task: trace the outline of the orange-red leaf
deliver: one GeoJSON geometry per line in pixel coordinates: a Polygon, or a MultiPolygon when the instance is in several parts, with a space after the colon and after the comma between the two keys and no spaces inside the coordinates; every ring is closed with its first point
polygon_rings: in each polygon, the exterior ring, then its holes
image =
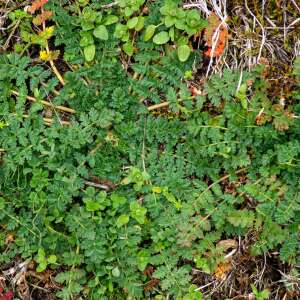
{"type": "Polygon", "coordinates": [[[38,26],[40,25],[50,18],[53,14],[51,11],[46,10],[36,16],[33,20],[33,24],[37,25],[38,26]]]}
{"type": "Polygon", "coordinates": [[[208,20],[209,24],[204,33],[204,38],[206,42],[206,47],[207,45],[208,49],[204,54],[209,57],[217,57],[221,56],[225,48],[228,37],[228,31],[225,25],[221,23],[221,21],[217,15],[213,12],[209,15],[208,20]],[[218,30],[217,40],[213,41],[214,35],[218,30]],[[215,41],[214,50],[213,48],[213,44],[215,41]]]}
{"type": "Polygon", "coordinates": [[[28,9],[27,11],[32,14],[37,10],[43,7],[48,1],[49,0],[35,0],[28,9]]]}
{"type": "Polygon", "coordinates": [[[217,279],[220,280],[224,280],[229,272],[232,268],[232,264],[229,262],[222,262],[218,264],[214,274],[217,279]]]}

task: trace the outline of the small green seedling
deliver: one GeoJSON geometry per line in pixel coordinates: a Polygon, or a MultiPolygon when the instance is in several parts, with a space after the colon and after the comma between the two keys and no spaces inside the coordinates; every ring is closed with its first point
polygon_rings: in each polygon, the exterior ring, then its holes
{"type": "Polygon", "coordinates": [[[265,289],[261,291],[260,291],[256,288],[254,284],[251,284],[252,291],[255,296],[256,300],[264,300],[269,298],[270,292],[269,290],[265,289]]]}
{"type": "Polygon", "coordinates": [[[35,260],[38,264],[36,271],[38,272],[42,272],[46,269],[49,264],[55,264],[57,260],[57,259],[56,255],[53,255],[53,254],[47,257],[46,256],[45,252],[43,248],[40,248],[36,257],[35,260]]]}

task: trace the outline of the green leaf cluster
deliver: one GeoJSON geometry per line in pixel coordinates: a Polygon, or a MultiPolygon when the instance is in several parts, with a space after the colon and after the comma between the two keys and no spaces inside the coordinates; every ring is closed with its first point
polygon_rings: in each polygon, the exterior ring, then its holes
{"type": "MultiPolygon", "coordinates": [[[[63,49],[64,86],[62,86],[48,67],[37,62],[34,52],[15,53],[9,51],[0,55],[0,222],[0,263],[7,263],[17,256],[36,260],[38,272],[50,267],[57,273],[55,280],[64,286],[56,295],[64,300],[79,297],[90,299],[144,299],[149,298],[202,299],[202,295],[191,285],[193,267],[212,275],[226,254],[217,244],[220,240],[244,237],[251,232],[256,237],[251,246],[251,255],[260,255],[268,251],[278,251],[281,262],[299,265],[300,187],[300,132],[299,119],[290,116],[299,112],[299,88],[296,84],[286,107],[278,107],[278,99],[270,94],[270,86],[262,75],[262,68],[258,67],[243,73],[229,69],[221,75],[215,74],[206,82],[201,96],[192,95],[189,87],[193,65],[202,61],[201,55],[197,51],[192,52],[193,60],[188,59],[188,37],[203,24],[193,10],[182,12],[177,3],[158,1],[149,5],[150,15],[143,15],[144,1],[117,1],[118,6],[105,8],[96,1],[54,1],[49,1],[49,9],[53,9],[56,26],[52,39],[55,46],[63,49]],[[62,113],[53,108],[46,108],[41,100],[46,100],[57,106],[68,106],[77,111],[73,115],[62,113]],[[168,107],[160,110],[148,110],[147,107],[167,101],[168,107]],[[5,236],[13,233],[14,241],[6,246],[5,236]],[[155,44],[176,43],[177,50],[155,44]],[[154,289],[146,289],[147,283],[154,279],[157,283],[154,289]],[[43,118],[50,115],[53,121],[51,126],[46,125],[43,118]],[[35,96],[36,103],[28,103],[28,96],[35,96]],[[139,22],[145,22],[145,26],[139,30],[139,22]],[[61,120],[68,121],[68,125],[62,125],[61,120]]],[[[266,290],[259,291],[253,285],[252,292],[263,299],[269,294],[266,290]]],[[[291,79],[299,75],[299,59],[291,79]]]]}

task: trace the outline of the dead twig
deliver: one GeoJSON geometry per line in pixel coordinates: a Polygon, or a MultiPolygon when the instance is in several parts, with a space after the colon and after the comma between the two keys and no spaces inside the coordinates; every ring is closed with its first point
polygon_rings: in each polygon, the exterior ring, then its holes
{"type": "Polygon", "coordinates": [[[294,1],[296,0],[291,0],[291,1],[294,5],[300,14],[300,9],[296,2],[294,1]]]}
{"type": "MultiPolygon", "coordinates": [[[[51,92],[57,96],[61,95],[60,94],[60,92],[54,89],[51,91],[51,92]]],[[[41,83],[44,87],[48,87],[48,85],[46,83],[42,82],[41,83]]]]}
{"type": "Polygon", "coordinates": [[[119,4],[118,3],[117,1],[104,5],[102,5],[101,8],[110,8],[119,4]]]}
{"type": "Polygon", "coordinates": [[[110,190],[110,187],[108,185],[95,183],[91,181],[84,181],[84,183],[85,185],[101,189],[108,191],[110,190]]]}
{"type": "MultiPolygon", "coordinates": [[[[39,102],[46,106],[50,107],[57,110],[63,111],[68,113],[75,114],[76,112],[75,110],[67,107],[58,105],[59,106],[54,105],[51,103],[47,101],[43,100],[39,100],[31,96],[26,96],[26,99],[32,102],[39,102]]],[[[16,96],[21,96],[19,95],[21,94],[16,91],[12,90],[11,92],[16,96]]]]}
{"type": "Polygon", "coordinates": [[[167,101],[163,102],[158,104],[152,105],[148,107],[148,111],[152,111],[158,109],[169,106],[169,102],[167,101]]]}
{"type": "Polygon", "coordinates": [[[211,281],[213,282],[209,282],[209,283],[199,287],[194,290],[197,291],[198,291],[203,289],[215,283],[217,281],[211,281]]]}
{"type": "Polygon", "coordinates": [[[4,45],[2,48],[4,50],[2,51],[6,51],[9,45],[9,43],[14,34],[20,23],[20,20],[18,20],[14,26],[4,45]]]}
{"type": "MultiPolygon", "coordinates": [[[[50,118],[43,117],[43,122],[44,120],[45,125],[49,126],[53,124],[56,121],[50,118]]],[[[72,124],[68,121],[60,121],[60,124],[63,125],[69,125],[72,124]]],[[[22,117],[27,118],[29,118],[29,115],[27,114],[23,114],[22,117]]]]}
{"type": "MultiPolygon", "coordinates": [[[[149,106],[147,107],[148,111],[151,111],[166,107],[168,107],[170,103],[169,101],[165,101],[163,102],[149,106]]],[[[196,90],[196,96],[194,96],[194,95],[188,98],[188,99],[192,100],[196,98],[198,96],[204,96],[208,93],[198,90],[196,90]]],[[[178,99],[178,103],[179,102],[185,101],[182,99],[178,99]]]]}

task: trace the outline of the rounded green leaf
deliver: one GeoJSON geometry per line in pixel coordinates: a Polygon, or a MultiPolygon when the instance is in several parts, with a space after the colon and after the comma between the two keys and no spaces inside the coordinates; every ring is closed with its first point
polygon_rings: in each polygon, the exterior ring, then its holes
{"type": "Polygon", "coordinates": [[[123,46],[123,49],[126,54],[130,56],[132,56],[134,51],[134,48],[132,44],[130,43],[132,42],[127,42],[129,43],[125,43],[123,46]]]}
{"type": "Polygon", "coordinates": [[[2,197],[0,197],[0,210],[4,209],[5,207],[5,199],[2,197]]]}
{"type": "Polygon", "coordinates": [[[90,212],[93,212],[98,210],[102,207],[101,206],[98,202],[91,200],[86,200],[85,202],[86,206],[86,210],[90,212]]]}
{"type": "Polygon", "coordinates": [[[134,17],[130,19],[127,21],[127,26],[129,29],[133,29],[138,23],[139,19],[138,17],[134,17]]]}
{"type": "Polygon", "coordinates": [[[176,28],[181,30],[185,30],[186,29],[186,25],[184,20],[182,20],[178,19],[177,21],[176,19],[175,26],[176,28]]]}
{"type": "Polygon", "coordinates": [[[126,25],[118,23],[119,24],[116,24],[114,35],[117,38],[121,38],[127,33],[128,27],[126,25]]]}
{"type": "Polygon", "coordinates": [[[56,263],[57,259],[56,255],[50,255],[47,260],[48,262],[48,263],[52,264],[56,263]]]}
{"type": "Polygon", "coordinates": [[[95,55],[95,45],[93,44],[85,47],[84,48],[84,55],[87,62],[88,60],[88,62],[93,60],[95,55]]]}
{"type": "Polygon", "coordinates": [[[189,58],[191,51],[190,47],[187,45],[181,45],[183,46],[179,46],[178,49],[177,54],[178,52],[178,57],[181,62],[184,62],[189,58]]]}
{"type": "Polygon", "coordinates": [[[94,28],[94,23],[90,21],[86,20],[82,20],[81,23],[82,30],[86,31],[90,30],[94,28]]]}
{"type": "Polygon", "coordinates": [[[188,43],[188,38],[184,36],[182,36],[176,40],[176,43],[178,47],[180,46],[187,45],[188,43]]]}
{"type": "Polygon", "coordinates": [[[118,267],[115,267],[112,271],[112,275],[115,277],[119,277],[120,275],[120,271],[118,267]]]}
{"type": "Polygon", "coordinates": [[[92,34],[90,33],[92,32],[82,32],[81,34],[80,45],[81,47],[85,47],[90,45],[94,43],[94,39],[92,34]]]}
{"type": "Polygon", "coordinates": [[[110,25],[118,22],[119,19],[118,16],[113,15],[109,15],[105,18],[104,23],[106,25],[110,25]]]}
{"type": "Polygon", "coordinates": [[[37,257],[38,256],[37,260],[38,262],[43,261],[44,261],[45,254],[45,250],[43,248],[39,248],[38,251],[37,257]]]}
{"type": "Polygon", "coordinates": [[[108,32],[106,28],[106,26],[102,25],[100,25],[96,28],[95,28],[93,33],[95,37],[100,39],[103,40],[108,40],[108,32]]]}
{"type": "Polygon", "coordinates": [[[168,32],[164,31],[157,33],[153,38],[153,42],[158,45],[160,45],[164,44],[168,42],[170,37],[169,36],[168,32]]]}
{"type": "Polygon", "coordinates": [[[128,17],[132,15],[134,11],[133,10],[132,8],[127,6],[126,8],[125,6],[124,13],[126,17],[128,17]]]}
{"type": "Polygon", "coordinates": [[[138,21],[135,27],[135,30],[138,31],[142,30],[144,26],[144,22],[145,18],[141,16],[139,16],[138,19],[138,21]]]}
{"type": "Polygon", "coordinates": [[[168,28],[174,25],[176,21],[176,17],[170,16],[166,16],[165,19],[165,24],[167,28],[168,26],[168,28]]]}
{"type": "Polygon", "coordinates": [[[129,216],[127,215],[122,215],[120,216],[119,216],[116,222],[116,226],[119,228],[128,223],[129,221],[129,216]]]}
{"type": "Polygon", "coordinates": [[[38,267],[36,269],[37,272],[43,272],[47,267],[47,262],[45,261],[46,262],[39,263],[38,267]]]}
{"type": "Polygon", "coordinates": [[[95,21],[96,24],[100,24],[103,23],[103,19],[102,21],[103,17],[104,16],[100,13],[99,13],[96,18],[95,21]]]}
{"type": "Polygon", "coordinates": [[[171,27],[169,30],[169,36],[172,42],[173,41],[174,43],[175,37],[175,32],[174,27],[171,27]]]}
{"type": "Polygon", "coordinates": [[[154,25],[149,25],[146,29],[144,36],[144,41],[146,41],[150,40],[153,36],[155,32],[156,26],[154,25]]]}
{"type": "Polygon", "coordinates": [[[247,99],[247,87],[246,83],[244,83],[240,85],[239,89],[236,93],[236,97],[241,101],[241,104],[244,109],[247,109],[248,104],[247,99]]]}

